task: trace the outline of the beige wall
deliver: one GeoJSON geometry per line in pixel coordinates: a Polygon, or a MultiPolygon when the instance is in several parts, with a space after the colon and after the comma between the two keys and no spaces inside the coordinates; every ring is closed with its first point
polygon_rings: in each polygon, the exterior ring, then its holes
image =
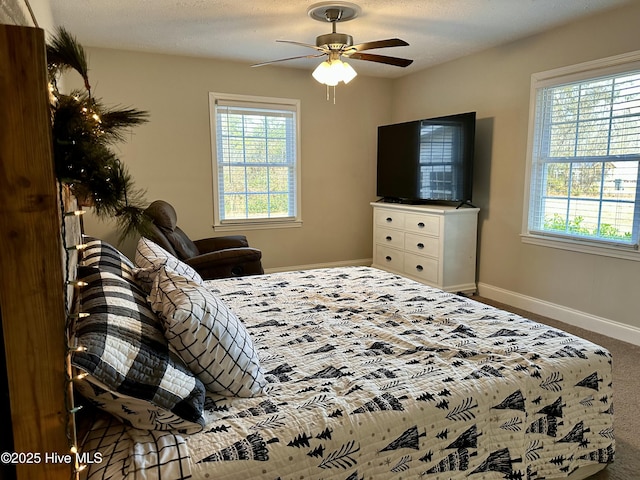
{"type": "Polygon", "coordinates": [[[476,167],[474,183],[474,203],[480,207],[478,273],[480,285],[493,287],[579,311],[598,317],[640,327],[637,304],[638,288],[640,284],[640,262],[610,258],[523,244],[520,239],[523,209],[525,165],[529,108],[530,78],[532,73],[615,55],[640,49],[638,22],[640,18],[640,2],[627,7],[439,66],[398,80],[394,84],[393,121],[401,121],[428,116],[475,110],[478,114],[476,167]]]}
{"type": "MultiPolygon", "coordinates": [[[[297,69],[268,67],[252,68],[245,64],[175,56],[127,52],[104,49],[88,49],[91,82],[96,96],[108,104],[120,104],[146,110],[150,113],[150,123],[133,129],[128,143],[118,145],[119,156],[131,172],[137,186],[147,190],[146,200],[165,199],[174,205],[178,213],[180,226],[193,238],[212,237],[213,210],[208,92],[217,92],[301,99],[302,205],[303,226],[299,228],[257,230],[225,233],[246,233],[251,245],[262,249],[265,269],[291,266],[353,261],[371,258],[372,213],[369,202],[375,199],[376,126],[388,122],[391,112],[391,80],[358,77],[347,86],[337,86],[335,105],[326,99],[326,89],[311,78],[310,72],[297,69]]],[[[118,235],[111,224],[97,221],[89,215],[85,220],[86,232],[116,243],[118,235]]],[[[133,253],[134,245],[130,242],[120,246],[129,256],[133,253]]],[[[77,84],[79,78],[67,77],[68,85],[77,84]]]]}
{"type": "MultiPolygon", "coordinates": [[[[33,20],[26,4],[24,0],[0,0],[0,23],[12,25],[30,26],[34,26],[33,20]]],[[[32,11],[39,28],[45,30],[46,34],[50,34],[55,26],[53,19],[49,0],[31,0],[30,3],[32,11]]]]}

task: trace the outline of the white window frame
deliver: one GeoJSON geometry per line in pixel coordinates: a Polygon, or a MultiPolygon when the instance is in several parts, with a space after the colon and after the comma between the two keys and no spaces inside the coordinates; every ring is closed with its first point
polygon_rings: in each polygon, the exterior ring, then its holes
{"type": "Polygon", "coordinates": [[[300,100],[280,98],[209,92],[209,109],[212,163],[213,189],[214,219],[213,229],[218,231],[233,230],[240,228],[244,230],[259,229],[300,227],[302,223],[301,210],[301,162],[300,119],[300,100]],[[288,217],[259,218],[247,219],[221,219],[219,181],[220,169],[218,163],[218,150],[216,105],[220,102],[237,106],[254,107],[278,110],[278,109],[287,110],[295,112],[295,165],[294,170],[295,178],[294,182],[295,186],[293,205],[295,215],[288,217]]]}
{"type": "MultiPolygon", "coordinates": [[[[526,165],[524,196],[524,209],[521,238],[523,243],[612,257],[640,261],[640,252],[637,245],[627,245],[580,239],[575,237],[544,235],[535,232],[530,229],[530,214],[533,209],[532,202],[532,197],[535,193],[532,184],[533,155],[535,138],[537,94],[540,89],[574,82],[583,81],[609,75],[640,70],[640,50],[630,53],[533,74],[531,78],[531,84],[529,114],[529,124],[526,165]]],[[[637,229],[640,206],[637,192],[636,203],[635,228],[637,229]]]]}

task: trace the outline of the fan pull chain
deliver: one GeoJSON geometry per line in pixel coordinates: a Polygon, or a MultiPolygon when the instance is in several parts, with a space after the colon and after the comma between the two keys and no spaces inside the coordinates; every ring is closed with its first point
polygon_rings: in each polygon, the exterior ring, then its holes
{"type": "MultiPolygon", "coordinates": [[[[330,99],[330,88],[331,88],[328,84],[326,87],[326,100],[329,101],[330,99]]],[[[333,103],[335,106],[336,102],[336,87],[334,84],[333,89],[333,103]]]]}

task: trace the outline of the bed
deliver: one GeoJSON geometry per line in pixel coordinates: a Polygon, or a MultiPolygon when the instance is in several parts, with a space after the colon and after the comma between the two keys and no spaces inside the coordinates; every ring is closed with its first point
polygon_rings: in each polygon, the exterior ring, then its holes
{"type": "MultiPolygon", "coordinates": [[[[247,361],[251,391],[215,393],[207,381],[199,415],[194,413],[189,421],[139,428],[136,405],[117,403],[109,415],[98,415],[83,444],[87,478],[236,479],[463,479],[534,479],[585,478],[606,466],[614,457],[611,357],[606,349],[564,332],[469,299],[369,267],[318,269],[200,282],[175,262],[168,266],[164,258],[160,275],[156,264],[146,269],[131,265],[136,282],[147,281],[144,299],[160,317],[175,318],[176,298],[170,292],[161,298],[157,288],[171,276],[172,288],[182,281],[229,315],[237,319],[255,362],[247,361]]],[[[104,406],[107,387],[101,386],[102,399],[89,392],[92,405],[104,406]]],[[[110,262],[120,276],[129,268],[125,259],[110,262]]],[[[104,267],[104,243],[101,257],[92,266],[104,267]]],[[[165,323],[166,335],[171,339],[175,332],[165,323]]],[[[188,308],[198,304],[191,295],[188,308]]],[[[81,380],[76,387],[87,394],[81,380]]],[[[185,361],[191,370],[194,358],[185,361]]]]}

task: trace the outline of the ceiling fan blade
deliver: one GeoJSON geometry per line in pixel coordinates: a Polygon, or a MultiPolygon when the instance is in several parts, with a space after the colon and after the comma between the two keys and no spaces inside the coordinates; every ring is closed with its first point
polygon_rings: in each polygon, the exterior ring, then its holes
{"type": "Polygon", "coordinates": [[[251,65],[251,67],[258,67],[276,63],[293,60],[299,59],[310,58],[316,58],[325,55],[324,53],[319,53],[321,54],[307,55],[299,56],[280,59],[261,63],[251,65]]]}
{"type": "Polygon", "coordinates": [[[310,44],[301,42],[284,40],[276,40],[276,42],[285,43],[312,48],[319,51],[325,52],[325,48],[319,47],[315,45],[310,44]]]}
{"type": "Polygon", "coordinates": [[[413,60],[406,59],[395,57],[386,56],[364,53],[355,52],[347,57],[349,58],[375,62],[380,63],[387,64],[400,67],[406,67],[413,63],[413,60]]]}
{"type": "Polygon", "coordinates": [[[363,43],[355,45],[349,48],[358,51],[368,50],[381,48],[403,46],[407,46],[409,45],[406,41],[396,38],[391,39],[382,40],[363,43]]]}

